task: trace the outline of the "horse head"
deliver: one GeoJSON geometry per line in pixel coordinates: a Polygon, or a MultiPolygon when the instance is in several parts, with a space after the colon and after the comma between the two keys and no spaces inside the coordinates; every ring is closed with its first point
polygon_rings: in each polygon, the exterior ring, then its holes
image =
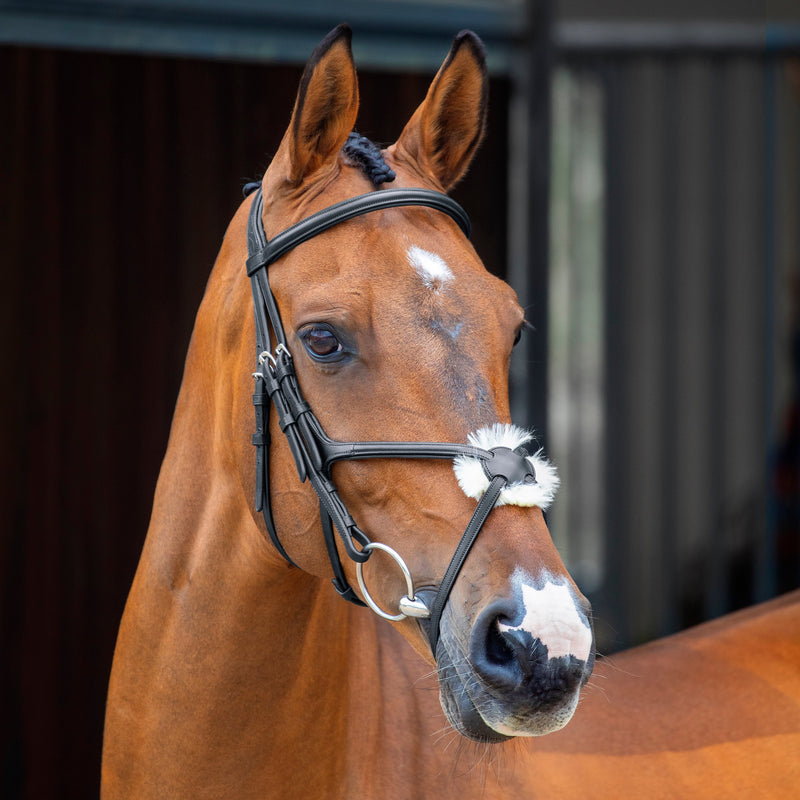
{"type": "MultiPolygon", "coordinates": [[[[343,535],[335,539],[344,580],[389,617],[415,650],[438,667],[441,704],[451,724],[467,737],[483,741],[544,734],[567,724],[594,663],[589,604],[572,581],[553,545],[542,514],[559,483],[552,466],[530,447],[531,435],[511,424],[508,394],[509,359],[526,321],[512,288],[486,271],[451,210],[406,204],[360,213],[296,244],[268,264],[268,279],[284,331],[298,394],[330,441],[350,443],[455,443],[462,447],[454,459],[396,452],[335,458],[321,470],[365,538],[346,548],[343,535]],[[472,541],[463,546],[463,534],[490,485],[496,496],[472,541]],[[433,623],[429,614],[458,546],[466,549],[433,623]],[[418,604],[416,617],[396,613],[402,599],[418,604]]],[[[330,207],[367,193],[378,197],[392,188],[445,193],[464,175],[485,131],[488,82],[482,45],[472,32],[460,33],[424,99],[394,144],[379,152],[351,138],[360,101],[348,27],[340,26],[320,44],[304,71],[288,130],[262,181],[257,220],[268,241],[330,207]]],[[[320,523],[320,501],[310,484],[298,481],[313,467],[300,464],[282,430],[297,425],[300,437],[309,437],[309,423],[297,423],[279,410],[270,414],[268,506],[284,556],[303,572],[329,581],[332,567],[320,523]]],[[[252,451],[241,455],[244,482],[253,480],[252,451]]],[[[239,428],[252,427],[251,412],[243,412],[239,428]]],[[[276,569],[292,569],[276,553],[276,569]]]]}

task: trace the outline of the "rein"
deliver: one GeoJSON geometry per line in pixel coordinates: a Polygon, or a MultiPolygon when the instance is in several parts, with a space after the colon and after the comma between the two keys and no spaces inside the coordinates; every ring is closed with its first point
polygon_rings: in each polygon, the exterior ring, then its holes
{"type": "Polygon", "coordinates": [[[309,480],[319,499],[323,533],[334,576],[332,585],[345,600],[365,606],[348,583],[337,550],[333,527],[338,531],[348,557],[355,562],[358,581],[367,605],[380,616],[396,621],[409,616],[428,621],[428,634],[434,658],[437,650],[440,619],[452,588],[472,546],[504,487],[515,483],[536,481],[535,471],[522,448],[495,447],[488,451],[468,444],[432,442],[340,442],[329,438],[301,393],[278,308],[269,284],[267,267],[296,246],[342,222],[373,211],[402,206],[425,206],[445,213],[455,221],[468,238],[470,231],[469,219],[463,209],[444,193],[418,188],[380,190],[358,196],[333,205],[284,230],[268,242],[263,225],[263,195],[259,186],[250,209],[247,231],[248,255],[246,264],[251,283],[254,305],[258,362],[253,400],[256,422],[253,444],[256,448],[256,475],[255,510],[263,513],[267,530],[276,549],[290,564],[297,566],[283,548],[274,525],[269,496],[268,419],[270,401],[275,407],[280,427],[287,439],[301,482],[309,480]],[[417,597],[408,567],[397,552],[383,543],[372,542],[356,524],[339,495],[331,476],[331,466],[339,460],[385,458],[453,459],[460,455],[479,459],[490,483],[473,513],[430,606],[417,597]],[[374,602],[363,579],[362,566],[376,549],[391,555],[405,577],[408,593],[399,600],[399,614],[388,614],[374,602]]]}

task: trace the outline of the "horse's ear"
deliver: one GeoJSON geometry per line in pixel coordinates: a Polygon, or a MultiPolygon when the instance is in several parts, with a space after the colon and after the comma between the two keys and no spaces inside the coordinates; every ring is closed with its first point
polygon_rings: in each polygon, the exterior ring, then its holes
{"type": "Polygon", "coordinates": [[[398,156],[412,159],[423,172],[432,177],[447,191],[464,175],[484,135],[488,102],[488,80],[484,49],[481,41],[472,31],[462,31],[455,38],[449,54],[433,81],[425,99],[408,122],[393,150],[398,156]]]}
{"type": "Polygon", "coordinates": [[[290,125],[282,143],[288,150],[290,182],[297,185],[337,155],[355,124],[359,104],[357,79],[351,48],[352,30],[346,25],[340,25],[325,37],[315,50],[307,64],[302,76],[290,125]]]}

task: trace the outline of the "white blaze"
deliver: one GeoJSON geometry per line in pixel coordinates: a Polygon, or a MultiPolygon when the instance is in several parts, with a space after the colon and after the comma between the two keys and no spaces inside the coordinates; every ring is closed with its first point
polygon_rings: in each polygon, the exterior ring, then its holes
{"type": "Polygon", "coordinates": [[[498,623],[501,632],[519,630],[526,631],[535,639],[539,639],[548,649],[548,658],[554,658],[571,655],[586,662],[591,651],[592,637],[591,630],[583,616],[578,611],[574,598],[567,585],[553,583],[548,581],[541,590],[525,583],[521,584],[522,599],[525,610],[524,616],[519,626],[511,626],[498,623]]]}
{"type": "Polygon", "coordinates": [[[408,250],[406,254],[407,261],[414,269],[428,288],[437,290],[454,278],[453,274],[444,260],[436,254],[425,250],[413,244],[408,250]]]}

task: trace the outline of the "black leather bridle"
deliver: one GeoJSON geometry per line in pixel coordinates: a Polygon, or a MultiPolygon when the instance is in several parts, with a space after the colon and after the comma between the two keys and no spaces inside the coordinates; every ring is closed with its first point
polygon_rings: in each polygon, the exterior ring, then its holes
{"type": "Polygon", "coordinates": [[[253,401],[255,408],[256,485],[255,508],[263,514],[268,533],[279,553],[291,564],[296,566],[281,544],[274,525],[269,496],[268,409],[270,400],[275,407],[279,425],[286,437],[301,481],[309,480],[319,498],[321,522],[334,577],[333,584],[339,594],[348,601],[364,605],[348,583],[337,550],[333,528],[337,529],[347,554],[356,564],[360,587],[371,608],[388,619],[401,619],[408,615],[429,620],[428,635],[435,658],[441,615],[454,583],[477,536],[501,492],[508,485],[537,479],[525,449],[498,447],[486,450],[466,444],[431,442],[341,442],[330,439],[301,394],[278,308],[269,284],[267,266],[299,244],[346,220],[374,211],[401,206],[425,206],[449,215],[468,238],[471,226],[464,210],[444,193],[419,188],[378,190],[337,203],[295,224],[268,241],[263,226],[263,193],[258,187],[252,201],[247,228],[248,255],[247,273],[251,280],[254,305],[258,363],[253,401]],[[348,512],[331,478],[331,466],[339,460],[381,458],[453,459],[461,455],[479,459],[490,484],[477,505],[443,577],[430,607],[416,596],[409,572],[400,555],[383,544],[371,542],[348,512]],[[390,615],[378,608],[368,593],[360,569],[376,548],[388,552],[398,563],[406,579],[408,594],[400,600],[398,615],[390,615]]]}

